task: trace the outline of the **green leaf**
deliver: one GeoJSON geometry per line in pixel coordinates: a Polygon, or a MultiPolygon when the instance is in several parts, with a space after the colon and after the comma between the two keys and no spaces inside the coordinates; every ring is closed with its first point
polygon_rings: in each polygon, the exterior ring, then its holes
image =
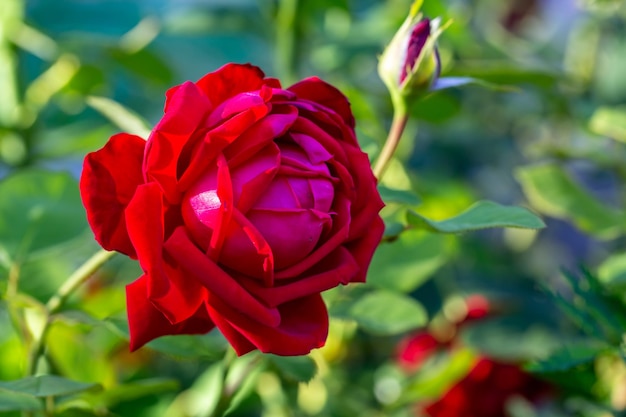
{"type": "Polygon", "coordinates": [[[436,221],[428,219],[415,212],[407,211],[407,220],[410,225],[415,227],[437,233],[458,233],[488,228],[501,227],[506,227],[532,229],[538,229],[546,226],[541,219],[525,208],[513,206],[505,206],[489,201],[479,201],[460,214],[452,218],[440,221],[436,221]]]}
{"type": "Polygon", "coordinates": [[[428,317],[426,311],[422,305],[414,299],[404,295],[382,290],[376,290],[365,295],[354,303],[349,310],[349,316],[365,329],[372,333],[379,335],[397,335],[424,326],[427,322],[428,317]]]}
{"type": "Polygon", "coordinates": [[[596,134],[608,137],[621,142],[626,142],[626,107],[601,107],[595,111],[590,120],[589,125],[589,129],[596,134]]]}
{"type": "Polygon", "coordinates": [[[192,386],[178,395],[171,404],[168,415],[185,416],[208,415],[212,415],[218,405],[224,385],[224,364],[221,360],[213,364],[209,367],[194,381],[192,386]]]}
{"type": "Polygon", "coordinates": [[[531,372],[536,373],[563,372],[578,366],[591,363],[600,355],[612,350],[607,345],[585,341],[577,344],[569,345],[557,350],[546,359],[541,361],[532,362],[526,365],[525,369],[531,372]]]}
{"type": "Polygon", "coordinates": [[[38,399],[30,395],[20,393],[10,390],[6,390],[0,387],[0,412],[11,411],[33,411],[42,409],[42,404],[38,399]]]}
{"type": "Polygon", "coordinates": [[[87,397],[87,401],[91,403],[106,407],[111,407],[123,402],[129,401],[152,395],[175,391],[179,389],[180,385],[178,381],[174,379],[162,378],[152,378],[132,382],[115,386],[92,396],[87,397]]]}
{"type": "Polygon", "coordinates": [[[270,362],[275,365],[282,375],[288,379],[297,382],[302,382],[307,383],[317,374],[317,366],[314,360],[308,356],[284,356],[268,355],[270,362]]]}
{"type": "Polygon", "coordinates": [[[0,184],[0,245],[11,257],[15,257],[18,251],[21,256],[29,252],[63,242],[77,236],[86,229],[87,224],[76,181],[69,174],[52,172],[40,170],[25,170],[4,179],[0,184]]]}
{"type": "Polygon", "coordinates": [[[619,253],[612,256],[605,260],[598,268],[598,277],[600,282],[610,289],[618,291],[626,291],[626,254],[619,253]]]}
{"type": "Polygon", "coordinates": [[[554,164],[545,164],[525,167],[517,170],[516,177],[521,184],[525,194],[534,208],[547,215],[554,217],[571,221],[582,230],[602,238],[612,238],[623,229],[623,218],[617,211],[606,206],[590,195],[576,183],[572,179],[562,168],[554,164]]]}
{"type": "Polygon", "coordinates": [[[397,203],[404,204],[412,206],[416,206],[421,203],[421,199],[414,192],[406,190],[401,190],[389,188],[379,184],[378,189],[381,197],[385,203],[397,203]]]}
{"type": "Polygon", "coordinates": [[[441,397],[453,385],[467,375],[476,362],[476,355],[469,349],[461,348],[452,351],[446,356],[433,361],[427,361],[417,374],[408,384],[399,400],[400,404],[414,404],[418,401],[433,400],[441,397]]]}
{"type": "Polygon", "coordinates": [[[408,230],[403,232],[392,242],[380,245],[374,255],[368,274],[368,283],[380,288],[404,292],[410,292],[416,289],[435,273],[450,258],[453,248],[453,239],[448,236],[426,233],[419,230],[408,230]]]}
{"type": "Polygon", "coordinates": [[[80,382],[53,375],[40,375],[42,376],[28,377],[19,380],[9,381],[0,381],[0,388],[5,390],[17,392],[23,394],[27,394],[38,397],[62,396],[99,388],[99,384],[80,382]]]}
{"type": "Polygon", "coordinates": [[[469,85],[476,85],[492,89],[508,91],[515,91],[515,89],[510,86],[494,84],[481,79],[470,77],[455,76],[453,77],[442,77],[437,79],[435,83],[431,87],[431,91],[438,91],[451,88],[455,88],[464,86],[469,85]]]}
{"type": "Polygon", "coordinates": [[[93,96],[89,96],[86,100],[87,104],[103,115],[124,132],[137,135],[145,139],[149,136],[151,130],[148,123],[140,116],[136,113],[117,102],[105,97],[93,96]]]}
{"type": "MultiPolygon", "coordinates": [[[[164,336],[149,342],[146,346],[153,350],[173,356],[181,359],[204,358],[213,360],[222,356],[228,345],[225,339],[219,331],[212,331],[203,335],[180,335],[164,336]]],[[[105,326],[122,338],[129,340],[129,332],[126,318],[110,317],[104,320],[105,326]]]]}

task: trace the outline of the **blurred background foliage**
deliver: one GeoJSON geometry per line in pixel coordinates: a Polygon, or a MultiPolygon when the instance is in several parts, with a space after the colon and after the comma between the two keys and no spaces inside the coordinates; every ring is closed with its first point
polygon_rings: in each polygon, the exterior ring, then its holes
{"type": "Polygon", "coordinates": [[[377,57],[405,18],[410,0],[1,0],[0,7],[0,236],[0,413],[72,416],[210,416],[213,410],[229,408],[231,416],[410,416],[420,402],[438,397],[463,376],[478,353],[518,364],[555,387],[548,405],[526,403],[508,408],[510,416],[621,416],[626,411],[626,368],[623,361],[626,320],[625,190],[626,178],[626,5],[619,0],[425,0],[424,14],[454,20],[439,41],[444,75],[470,76],[488,82],[434,93],[416,105],[398,154],[382,182],[389,231],[373,262],[366,286],[338,288],[325,294],[333,319],[327,346],[304,358],[283,358],[253,354],[236,359],[225,354],[226,344],[219,334],[160,339],[129,355],[124,315],[124,286],[141,274],[136,263],[117,256],[89,280],[51,320],[45,339],[45,356],[33,366],[41,373],[65,377],[13,382],[27,375],[46,315],[45,305],[70,274],[98,249],[86,224],[77,186],[82,159],[120,129],[140,133],[160,119],[165,89],[186,80],[194,80],[228,62],[251,62],[287,84],[314,74],[338,86],[351,100],[363,149],[375,158],[393,115],[386,90],[376,73],[377,57]],[[482,199],[529,207],[542,215],[548,227],[542,230],[488,229],[459,235],[407,228],[407,208],[435,221],[449,218],[482,199]],[[459,330],[463,348],[410,373],[402,370],[395,361],[399,340],[422,328],[441,335],[454,315],[463,314],[463,299],[478,292],[489,299],[495,314],[459,330]]]}

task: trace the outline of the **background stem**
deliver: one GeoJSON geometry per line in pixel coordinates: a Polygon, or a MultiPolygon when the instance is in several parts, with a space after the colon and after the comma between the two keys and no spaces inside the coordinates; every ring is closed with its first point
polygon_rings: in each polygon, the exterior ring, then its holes
{"type": "Polygon", "coordinates": [[[43,351],[45,338],[52,322],[52,316],[61,309],[69,296],[81,285],[86,281],[107,261],[116,253],[100,250],[90,258],[76,270],[50,299],[46,305],[47,317],[43,326],[39,334],[34,336],[34,338],[29,357],[27,375],[35,375],[39,359],[43,351]]]}
{"type": "Polygon", "coordinates": [[[287,86],[292,84],[298,79],[297,70],[297,63],[298,61],[296,52],[298,40],[298,31],[297,18],[298,14],[299,0],[279,0],[275,23],[276,23],[276,69],[281,80],[287,86]]]}

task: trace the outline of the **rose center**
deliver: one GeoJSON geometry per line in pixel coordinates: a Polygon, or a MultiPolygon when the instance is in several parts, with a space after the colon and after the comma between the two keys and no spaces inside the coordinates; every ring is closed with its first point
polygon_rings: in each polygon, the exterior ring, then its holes
{"type": "Polygon", "coordinates": [[[334,198],[334,180],[323,157],[298,145],[287,137],[271,144],[242,164],[221,172],[215,167],[200,178],[187,192],[183,201],[182,212],[186,227],[197,244],[219,263],[234,270],[253,277],[262,277],[267,266],[267,257],[271,256],[275,270],[284,269],[301,261],[314,250],[327,230],[332,226],[331,211],[334,198]]]}

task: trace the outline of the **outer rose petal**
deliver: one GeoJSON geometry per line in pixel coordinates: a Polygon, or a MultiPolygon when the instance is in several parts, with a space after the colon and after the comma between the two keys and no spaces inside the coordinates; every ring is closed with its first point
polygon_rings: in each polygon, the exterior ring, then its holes
{"type": "Polygon", "coordinates": [[[250,350],[249,344],[240,345],[239,337],[232,338],[234,329],[258,349],[265,353],[272,353],[277,355],[292,356],[308,354],[312,349],[322,347],[325,342],[328,332],[328,313],[321,295],[315,294],[280,305],[279,309],[281,316],[281,321],[279,327],[272,327],[261,325],[247,316],[239,313],[219,299],[210,299],[208,311],[211,318],[231,343],[240,356],[250,350]]]}
{"type": "Polygon", "coordinates": [[[141,266],[145,274],[145,280],[147,288],[147,296],[156,308],[173,324],[186,320],[193,315],[204,302],[206,295],[206,290],[196,281],[190,280],[179,270],[168,263],[163,252],[164,226],[164,218],[163,197],[159,186],[155,182],[138,186],[135,195],[126,210],[126,219],[129,235],[137,254],[141,266]]]}
{"type": "MultiPolygon", "coordinates": [[[[209,73],[195,83],[206,95],[214,106],[216,106],[239,93],[259,90],[264,83],[264,72],[259,68],[250,64],[238,64],[230,63],[225,65],[213,72],[209,73]]],[[[272,86],[276,86],[276,80],[272,79],[267,79],[268,83],[272,86]]]]}
{"type": "Polygon", "coordinates": [[[203,334],[208,332],[215,327],[213,323],[207,315],[206,311],[203,306],[190,318],[180,323],[173,325],[152,305],[147,296],[147,280],[144,275],[126,287],[127,301],[127,311],[130,335],[130,350],[133,351],[138,349],[150,341],[158,337],[166,335],[183,334],[203,334]]]}
{"type": "Polygon", "coordinates": [[[118,251],[136,259],[136,253],[128,236],[124,214],[124,210],[132,198],[136,188],[143,181],[141,166],[146,142],[138,136],[123,133],[112,136],[103,148],[86,156],[80,182],[81,197],[87,213],[87,217],[96,239],[105,249],[118,251]]]}
{"type": "Polygon", "coordinates": [[[339,114],[349,127],[354,128],[355,124],[355,120],[350,109],[350,104],[346,97],[338,89],[316,77],[312,77],[301,81],[291,86],[286,90],[296,93],[300,99],[306,99],[322,105],[339,114]]]}
{"type": "MultiPolygon", "coordinates": [[[[179,160],[184,149],[188,146],[195,132],[202,126],[211,107],[210,103],[196,85],[190,82],[185,82],[169,98],[167,111],[148,139],[146,154],[143,165],[144,176],[146,181],[152,180],[158,182],[162,187],[166,196],[170,202],[176,203],[180,195],[177,189],[179,160]]],[[[193,138],[199,140],[202,138],[193,138]]]]}

